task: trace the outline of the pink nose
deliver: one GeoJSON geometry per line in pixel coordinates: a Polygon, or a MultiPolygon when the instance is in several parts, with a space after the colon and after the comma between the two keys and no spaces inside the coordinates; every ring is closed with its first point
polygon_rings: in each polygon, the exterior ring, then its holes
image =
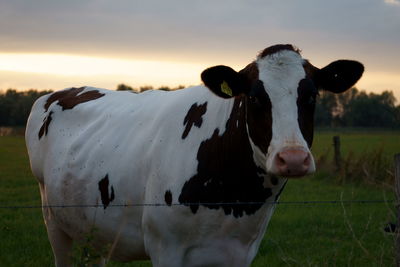
{"type": "Polygon", "coordinates": [[[288,149],[283,151],[276,154],[275,161],[274,161],[278,176],[279,175],[293,177],[303,176],[308,173],[311,163],[311,158],[310,153],[299,149],[288,149]]]}

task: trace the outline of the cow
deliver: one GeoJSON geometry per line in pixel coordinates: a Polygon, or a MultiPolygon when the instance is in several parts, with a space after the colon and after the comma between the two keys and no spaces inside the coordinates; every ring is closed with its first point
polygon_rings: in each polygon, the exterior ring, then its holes
{"type": "Polygon", "coordinates": [[[282,44],[269,47],[261,51],[254,61],[238,72],[227,66],[219,65],[204,70],[201,75],[204,85],[168,92],[155,90],[138,93],[108,90],[90,87],[71,88],[55,92],[39,98],[34,104],[27,124],[26,141],[32,172],[38,181],[42,200],[44,219],[57,266],[69,266],[73,241],[82,241],[93,228],[93,245],[96,249],[111,248],[103,257],[121,261],[150,259],[154,266],[249,266],[256,254],[280,195],[288,179],[302,177],[315,171],[315,162],[310,151],[313,140],[313,119],[316,99],[320,90],[341,93],[353,86],[360,78],[364,70],[362,63],[350,60],[337,60],[320,69],[303,59],[299,50],[292,45],[282,44]]]}

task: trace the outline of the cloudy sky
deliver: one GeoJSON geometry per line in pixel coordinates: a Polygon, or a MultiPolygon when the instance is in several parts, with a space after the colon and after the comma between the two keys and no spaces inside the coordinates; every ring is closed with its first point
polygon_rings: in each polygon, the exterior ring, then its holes
{"type": "Polygon", "coordinates": [[[120,82],[136,87],[146,85],[162,86],[193,85],[200,83],[199,75],[204,68],[219,64],[229,65],[238,70],[254,59],[259,50],[274,44],[291,43],[300,48],[304,57],[309,59],[315,66],[322,67],[337,59],[356,59],[365,64],[366,73],[356,87],[370,91],[392,90],[400,101],[400,0],[262,0],[117,0],[0,0],[0,88],[36,89],[59,89],[72,86],[89,85],[114,89],[120,82]]]}

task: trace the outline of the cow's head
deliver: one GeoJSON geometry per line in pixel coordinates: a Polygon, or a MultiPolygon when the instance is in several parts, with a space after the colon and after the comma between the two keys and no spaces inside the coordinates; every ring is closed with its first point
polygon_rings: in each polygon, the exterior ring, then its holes
{"type": "Polygon", "coordinates": [[[355,61],[345,60],[335,61],[320,70],[301,57],[300,52],[291,45],[277,45],[265,49],[258,55],[257,59],[242,70],[238,72],[227,66],[217,66],[204,70],[201,76],[206,86],[217,95],[223,98],[241,97],[245,98],[248,133],[257,163],[264,165],[268,173],[290,177],[297,177],[306,175],[315,171],[315,163],[310,151],[313,139],[313,126],[315,103],[319,90],[324,90],[336,93],[342,93],[354,85],[360,78],[364,70],[363,64],[355,61]]]}

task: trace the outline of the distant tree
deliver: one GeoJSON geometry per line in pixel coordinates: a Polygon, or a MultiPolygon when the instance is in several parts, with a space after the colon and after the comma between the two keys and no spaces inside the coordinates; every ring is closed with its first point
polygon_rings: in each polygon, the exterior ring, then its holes
{"type": "Polygon", "coordinates": [[[320,94],[318,98],[316,103],[315,116],[315,124],[318,126],[327,127],[332,126],[333,120],[334,112],[337,108],[337,102],[334,94],[333,94],[329,92],[320,92],[320,94]]]}
{"type": "Polygon", "coordinates": [[[123,84],[120,84],[118,85],[116,90],[119,91],[137,91],[135,90],[131,87],[127,85],[123,84]]]}
{"type": "Polygon", "coordinates": [[[169,91],[174,90],[167,86],[162,86],[160,87],[156,90],[169,91]]]}
{"type": "Polygon", "coordinates": [[[139,88],[139,92],[145,92],[143,91],[153,90],[154,89],[153,86],[143,86],[139,88]]]}
{"type": "Polygon", "coordinates": [[[158,90],[169,91],[173,91],[182,89],[186,88],[185,86],[181,85],[179,85],[179,86],[171,88],[167,86],[162,86],[157,89],[158,90]]]}
{"type": "Polygon", "coordinates": [[[344,126],[374,127],[385,127],[387,128],[398,127],[400,123],[398,119],[398,109],[395,105],[396,100],[392,92],[386,91],[380,94],[371,93],[367,94],[364,90],[360,92],[349,92],[353,94],[347,98],[345,102],[340,104],[344,107],[341,117],[344,126]]]}
{"type": "Polygon", "coordinates": [[[178,90],[186,88],[187,87],[183,85],[179,85],[176,87],[172,89],[174,90],[178,90]]]}
{"type": "Polygon", "coordinates": [[[380,94],[372,93],[368,93],[353,88],[342,94],[334,94],[322,92],[317,102],[316,108],[315,121],[317,126],[329,126],[352,127],[376,127],[391,128],[400,127],[400,106],[395,106],[396,100],[392,92],[386,91],[380,94]]]}
{"type": "MultiPolygon", "coordinates": [[[[122,83],[120,85],[119,83],[116,90],[119,91],[129,91],[142,92],[150,90],[154,90],[154,87],[152,86],[147,85],[143,86],[138,89],[136,89],[132,87],[122,83]]],[[[185,86],[181,85],[178,86],[173,88],[172,88],[168,86],[161,86],[155,90],[169,91],[172,91],[181,89],[186,88],[185,86]]]]}
{"type": "Polygon", "coordinates": [[[394,111],[395,115],[395,119],[397,123],[396,123],[395,127],[400,128],[400,105],[398,105],[395,109],[394,111]]]}
{"type": "Polygon", "coordinates": [[[9,89],[4,93],[0,94],[0,126],[21,126],[25,125],[30,112],[32,106],[36,99],[45,94],[52,92],[53,91],[40,91],[34,90],[24,91],[20,92],[14,89],[9,89]]]}

